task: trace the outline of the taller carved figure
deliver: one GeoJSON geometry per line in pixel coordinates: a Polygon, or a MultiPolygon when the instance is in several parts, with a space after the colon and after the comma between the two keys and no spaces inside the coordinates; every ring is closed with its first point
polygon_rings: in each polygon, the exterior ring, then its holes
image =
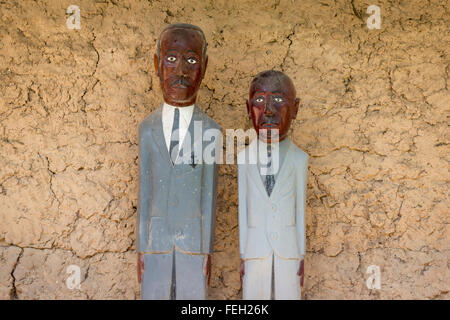
{"type": "Polygon", "coordinates": [[[287,136],[292,120],[296,118],[299,103],[294,86],[290,78],[282,72],[272,70],[259,73],[253,80],[250,87],[250,95],[247,101],[247,109],[258,137],[245,149],[239,153],[238,179],[239,197],[239,225],[241,265],[241,279],[243,287],[243,299],[301,299],[301,289],[303,285],[303,264],[305,253],[305,201],[308,160],[308,155],[294,144],[287,136]]]}
{"type": "Polygon", "coordinates": [[[202,132],[206,130],[221,131],[220,126],[200,110],[196,103],[197,93],[206,70],[208,59],[206,52],[207,43],[204,34],[200,28],[187,24],[172,24],[165,28],[159,37],[157,52],[154,56],[154,64],[162,89],[164,102],[139,125],[139,202],[137,226],[138,276],[142,291],[142,299],[205,299],[210,272],[210,258],[213,248],[217,187],[217,165],[215,161],[206,163],[202,160],[202,154],[194,151],[202,150],[209,141],[204,141],[202,132]]]}

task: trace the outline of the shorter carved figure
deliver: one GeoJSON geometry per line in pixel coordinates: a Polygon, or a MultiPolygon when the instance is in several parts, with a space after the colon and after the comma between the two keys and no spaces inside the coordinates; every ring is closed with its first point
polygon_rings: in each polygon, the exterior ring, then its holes
{"type": "Polygon", "coordinates": [[[248,147],[238,154],[239,220],[241,266],[241,278],[243,289],[243,299],[301,299],[305,251],[305,201],[308,159],[308,155],[294,144],[287,136],[292,120],[296,118],[299,106],[299,100],[296,96],[296,91],[290,78],[281,71],[264,71],[256,76],[251,83],[247,110],[258,136],[248,147]],[[256,159],[255,163],[250,162],[252,158],[256,159]]]}

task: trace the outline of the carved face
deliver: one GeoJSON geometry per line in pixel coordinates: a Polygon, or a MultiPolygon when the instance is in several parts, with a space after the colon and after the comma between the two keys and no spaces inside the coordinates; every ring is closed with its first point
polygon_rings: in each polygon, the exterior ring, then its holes
{"type": "Polygon", "coordinates": [[[281,141],[286,138],[292,121],[296,117],[299,105],[299,100],[296,96],[296,92],[293,83],[287,76],[280,72],[269,71],[258,74],[251,84],[250,91],[249,100],[247,100],[247,110],[250,118],[252,119],[253,125],[260,139],[269,142],[281,141]],[[272,128],[278,130],[278,139],[270,133],[272,128]]]}
{"type": "Polygon", "coordinates": [[[205,44],[201,33],[195,29],[183,28],[173,28],[165,31],[161,36],[160,57],[155,54],[154,58],[155,68],[160,79],[161,87],[163,92],[164,100],[168,104],[181,107],[191,105],[195,102],[197,94],[199,88],[205,72],[207,63],[207,56],[203,57],[203,51],[205,44]]]}

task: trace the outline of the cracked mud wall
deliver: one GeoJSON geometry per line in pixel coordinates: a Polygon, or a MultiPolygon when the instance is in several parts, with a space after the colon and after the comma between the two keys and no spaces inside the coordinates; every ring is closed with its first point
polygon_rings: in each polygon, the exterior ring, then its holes
{"type": "MultiPolygon", "coordinates": [[[[152,67],[158,34],[167,23],[184,22],[196,24],[204,30],[208,41],[209,65],[199,95],[199,106],[224,128],[249,128],[244,107],[251,78],[260,71],[273,68],[284,71],[293,79],[302,104],[291,135],[296,144],[310,155],[307,201],[307,245],[305,295],[307,299],[376,299],[385,298],[450,299],[450,271],[448,146],[450,19],[448,2],[444,0],[412,1],[309,0],[251,1],[74,1],[0,1],[0,299],[134,299],[140,297],[136,276],[135,227],[138,187],[137,129],[139,122],[159,105],[162,96],[152,67]],[[81,30],[67,30],[65,9],[73,3],[81,8],[81,30]],[[366,8],[373,4],[381,6],[381,30],[368,30],[366,8]],[[381,268],[381,290],[370,290],[366,287],[367,269],[372,264],[381,268]],[[68,265],[79,265],[81,272],[81,288],[69,290],[66,285],[68,265]]],[[[215,242],[210,293],[212,299],[240,299],[236,165],[221,165],[215,242]]]]}

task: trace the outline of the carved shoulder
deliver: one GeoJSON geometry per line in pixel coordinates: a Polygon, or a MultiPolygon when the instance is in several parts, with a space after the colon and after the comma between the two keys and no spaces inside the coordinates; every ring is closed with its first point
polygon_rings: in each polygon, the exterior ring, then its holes
{"type": "Polygon", "coordinates": [[[157,110],[156,110],[150,114],[143,120],[141,122],[139,125],[139,132],[141,135],[144,134],[149,133],[154,125],[155,121],[160,121],[160,117],[157,116],[160,115],[157,108],[157,110]]]}
{"type": "Polygon", "coordinates": [[[204,129],[208,129],[212,128],[217,129],[221,131],[222,129],[218,123],[217,123],[204,112],[203,111],[199,109],[199,112],[201,112],[201,117],[203,121],[203,127],[204,129]]]}
{"type": "Polygon", "coordinates": [[[292,145],[291,148],[295,149],[294,150],[294,152],[293,152],[296,159],[304,161],[307,161],[309,157],[309,156],[306,152],[301,149],[295,144],[292,142],[291,141],[292,145]]]}

